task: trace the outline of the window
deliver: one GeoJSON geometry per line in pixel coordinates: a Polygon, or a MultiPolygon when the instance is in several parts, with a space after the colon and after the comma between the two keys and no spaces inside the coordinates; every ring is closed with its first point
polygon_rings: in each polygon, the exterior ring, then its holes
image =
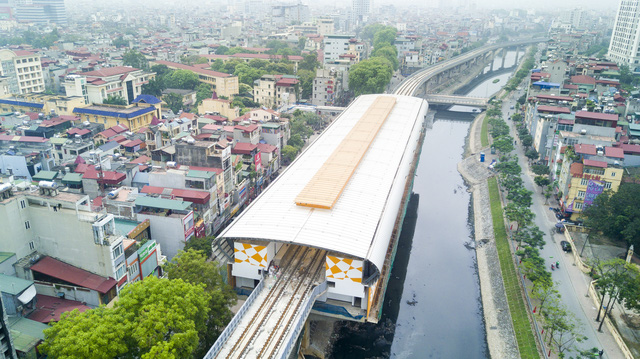
{"type": "Polygon", "coordinates": [[[583,206],[583,203],[581,202],[575,202],[574,205],[574,209],[581,210],[583,206]]]}
{"type": "Polygon", "coordinates": [[[112,252],[113,256],[114,259],[119,257],[123,252],[122,248],[122,244],[119,244],[114,248],[112,252]]]}
{"type": "Polygon", "coordinates": [[[330,288],[335,288],[336,284],[336,283],[331,281],[327,281],[329,289],[330,288]]]}
{"type": "Polygon", "coordinates": [[[123,263],[116,271],[116,280],[118,280],[122,278],[126,273],[126,267],[123,263]]]}
{"type": "Polygon", "coordinates": [[[610,182],[605,182],[604,187],[604,189],[611,189],[612,185],[612,183],[610,182]]]}
{"type": "Polygon", "coordinates": [[[588,185],[588,180],[584,178],[580,180],[582,181],[581,182],[580,184],[584,186],[588,185]]]}
{"type": "Polygon", "coordinates": [[[26,202],[25,200],[21,200],[20,203],[21,209],[24,209],[26,206],[26,202]]]}
{"type": "Polygon", "coordinates": [[[30,229],[30,223],[29,221],[25,221],[25,227],[26,229],[30,229]]]}
{"type": "Polygon", "coordinates": [[[586,193],[584,192],[586,191],[578,191],[577,198],[579,198],[584,199],[586,193]]]}
{"type": "Polygon", "coordinates": [[[139,271],[139,266],[138,262],[135,262],[134,264],[128,267],[128,272],[130,277],[136,276],[139,271]]]}
{"type": "Polygon", "coordinates": [[[35,245],[33,241],[31,241],[27,244],[29,245],[29,249],[32,251],[35,250],[35,245]]]}
{"type": "Polygon", "coordinates": [[[616,176],[616,172],[614,171],[611,172],[611,177],[615,177],[616,176]]]}

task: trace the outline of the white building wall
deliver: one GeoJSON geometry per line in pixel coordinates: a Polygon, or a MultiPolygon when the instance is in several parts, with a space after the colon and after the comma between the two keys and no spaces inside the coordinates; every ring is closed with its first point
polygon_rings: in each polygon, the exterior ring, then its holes
{"type": "Polygon", "coordinates": [[[168,260],[171,260],[176,255],[178,251],[184,249],[185,243],[185,234],[181,218],[160,216],[138,213],[137,218],[139,222],[149,219],[151,232],[151,238],[161,245],[162,249],[168,260]]]}
{"type": "Polygon", "coordinates": [[[362,277],[363,261],[327,255],[325,261],[325,275],[328,282],[330,283],[328,291],[328,298],[346,301],[354,302],[354,297],[363,299],[360,305],[366,305],[365,296],[365,288],[362,284],[362,277]]]}

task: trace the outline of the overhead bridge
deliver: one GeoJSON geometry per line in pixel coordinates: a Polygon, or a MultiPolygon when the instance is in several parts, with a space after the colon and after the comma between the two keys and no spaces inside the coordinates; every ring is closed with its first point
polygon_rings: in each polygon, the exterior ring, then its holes
{"type": "Polygon", "coordinates": [[[481,108],[486,108],[488,104],[489,99],[487,98],[468,97],[464,96],[448,95],[426,95],[424,98],[428,101],[429,105],[454,105],[469,106],[481,108]]]}

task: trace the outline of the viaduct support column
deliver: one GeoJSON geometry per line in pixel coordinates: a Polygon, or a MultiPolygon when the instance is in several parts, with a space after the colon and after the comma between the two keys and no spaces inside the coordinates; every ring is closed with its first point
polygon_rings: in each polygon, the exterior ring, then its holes
{"type": "Polygon", "coordinates": [[[501,68],[503,69],[505,68],[505,64],[507,52],[507,48],[503,48],[502,53],[502,59],[501,68]]]}

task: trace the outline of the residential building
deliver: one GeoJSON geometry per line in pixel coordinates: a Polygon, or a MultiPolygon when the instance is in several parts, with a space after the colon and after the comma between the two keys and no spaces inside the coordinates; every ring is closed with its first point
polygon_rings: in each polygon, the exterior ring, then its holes
{"type": "Polygon", "coordinates": [[[332,106],[335,100],[340,95],[336,93],[342,89],[337,83],[338,79],[336,70],[321,69],[317,69],[316,77],[314,79],[313,83],[311,103],[317,106],[332,106]]]}
{"type": "Polygon", "coordinates": [[[195,66],[191,66],[169,61],[156,60],[152,62],[153,64],[164,65],[171,69],[178,70],[178,69],[191,71],[196,74],[201,82],[212,86],[212,89],[220,96],[224,96],[228,98],[231,98],[239,93],[239,86],[238,77],[233,75],[215,71],[195,66]]]}
{"type": "Polygon", "coordinates": [[[39,54],[30,51],[22,50],[17,50],[13,51],[8,49],[0,49],[0,75],[4,76],[8,78],[8,87],[10,92],[14,94],[23,94],[37,92],[44,92],[45,88],[41,63],[39,54]]]}
{"type": "Polygon", "coordinates": [[[325,35],[323,41],[324,49],[323,53],[324,57],[324,63],[326,64],[338,60],[340,56],[349,52],[350,40],[354,38],[354,35],[340,35],[332,34],[330,35],[325,35]]]}
{"type": "Polygon", "coordinates": [[[203,99],[202,103],[198,107],[198,113],[203,115],[206,114],[210,114],[223,116],[230,120],[237,118],[240,114],[239,108],[233,106],[231,101],[223,99],[218,98],[215,92],[211,99],[203,99]]]}
{"type": "Polygon", "coordinates": [[[280,4],[271,6],[271,17],[273,25],[278,26],[284,26],[296,23],[300,24],[309,21],[310,17],[309,6],[301,3],[296,4],[280,4]]]}
{"type": "Polygon", "coordinates": [[[316,20],[318,34],[323,35],[327,35],[335,33],[334,20],[330,18],[320,18],[316,20]]]}
{"type": "Polygon", "coordinates": [[[618,63],[627,64],[632,72],[640,72],[640,0],[621,0],[618,9],[610,42],[607,58],[618,63]]]}
{"type": "Polygon", "coordinates": [[[51,170],[55,165],[55,159],[53,158],[52,149],[49,139],[40,137],[5,135],[0,135],[0,172],[4,174],[10,175],[30,181],[32,177],[42,170],[51,170]]]}
{"type": "Polygon", "coordinates": [[[24,113],[29,112],[41,113],[50,116],[71,116],[74,108],[85,106],[86,104],[84,97],[78,96],[69,96],[51,95],[40,93],[26,93],[26,94],[6,96],[0,99],[0,109],[4,112],[20,112],[24,113]]]}
{"type": "Polygon", "coordinates": [[[299,81],[296,76],[284,75],[263,75],[262,77],[254,82],[254,100],[264,106],[270,108],[277,108],[284,105],[293,104],[297,102],[298,85],[299,81]]]}
{"type": "Polygon", "coordinates": [[[57,261],[101,277],[106,284],[111,279],[111,285],[99,288],[100,295],[96,294],[99,302],[94,305],[106,304],[115,296],[117,289],[126,284],[126,270],[122,245],[123,237],[115,234],[114,215],[98,213],[91,210],[89,196],[65,192],[59,192],[51,182],[42,182],[37,191],[30,191],[28,186],[5,184],[0,188],[0,226],[3,230],[4,235],[0,237],[0,247],[9,252],[15,253],[19,261],[15,266],[18,277],[30,280],[38,279],[32,276],[32,264],[44,255],[52,257],[57,261]]]}
{"type": "Polygon", "coordinates": [[[63,84],[67,96],[80,96],[85,98],[86,103],[101,104],[110,96],[118,96],[123,98],[128,104],[132,104],[135,98],[142,94],[142,86],[155,78],[155,73],[127,66],[119,66],[115,67],[110,67],[92,71],[67,75],[63,84]]]}
{"type": "Polygon", "coordinates": [[[73,109],[73,114],[81,118],[82,121],[102,124],[107,128],[120,125],[126,126],[130,131],[135,132],[142,128],[150,125],[154,117],[161,118],[161,104],[148,104],[143,102],[139,102],[131,105],[124,106],[116,105],[91,105],[83,107],[77,107],[73,109]]]}
{"type": "Polygon", "coordinates": [[[613,147],[597,147],[593,145],[577,145],[566,148],[558,181],[558,186],[561,210],[570,215],[573,220],[579,219],[581,214],[588,206],[592,205],[596,197],[606,190],[617,191],[622,180],[623,172],[621,162],[624,158],[624,149],[613,147]]]}
{"type": "Polygon", "coordinates": [[[0,297],[0,359],[17,359],[17,356],[12,338],[9,326],[9,322],[7,314],[1,296],[0,297]]]}

